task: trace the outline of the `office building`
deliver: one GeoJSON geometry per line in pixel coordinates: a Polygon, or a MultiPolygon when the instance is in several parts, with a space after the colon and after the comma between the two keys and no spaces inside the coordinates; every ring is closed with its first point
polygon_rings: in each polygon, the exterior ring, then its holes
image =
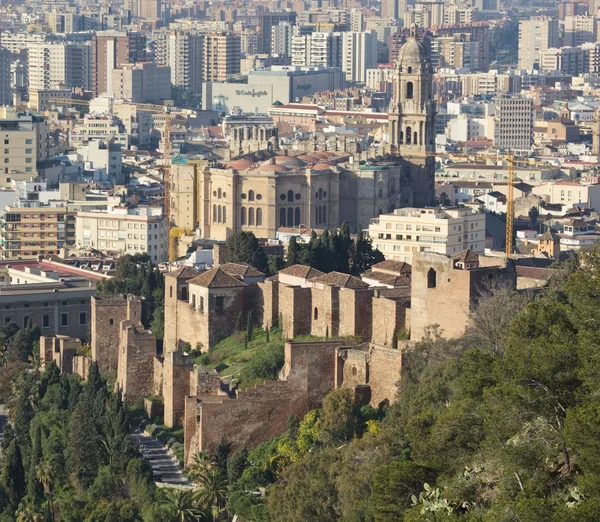
{"type": "Polygon", "coordinates": [[[366,70],[377,66],[377,35],[374,30],[369,32],[350,32],[342,33],[343,48],[342,51],[342,69],[346,76],[346,81],[357,83],[364,83],[366,80],[366,70]]]}
{"type": "Polygon", "coordinates": [[[91,49],[92,76],[91,87],[94,96],[107,92],[111,81],[111,71],[125,64],[130,64],[145,61],[145,47],[146,41],[145,37],[139,33],[124,31],[102,31],[93,35],[91,49]]]}
{"type": "Polygon", "coordinates": [[[112,78],[111,87],[108,93],[114,95],[116,99],[128,100],[137,103],[159,103],[163,100],[171,98],[171,72],[170,67],[158,67],[152,63],[140,63],[136,64],[125,64],[118,68],[112,70],[112,78]]]}
{"type": "Polygon", "coordinates": [[[259,12],[259,47],[258,49],[259,53],[267,54],[271,52],[272,36],[272,31],[273,27],[278,26],[280,22],[287,22],[294,25],[296,21],[296,12],[259,12]]]}
{"type": "Polygon", "coordinates": [[[496,97],[496,112],[494,120],[494,147],[515,150],[530,151],[533,140],[533,131],[534,119],[533,100],[529,98],[525,98],[518,95],[505,95],[496,97]]]}
{"type": "Polygon", "coordinates": [[[413,254],[419,252],[434,252],[452,256],[466,249],[483,255],[485,248],[485,214],[474,212],[469,208],[440,208],[427,207],[425,208],[407,208],[397,209],[388,214],[383,214],[372,220],[369,226],[369,235],[373,242],[373,247],[381,251],[387,260],[401,261],[411,264],[413,254]]]}
{"type": "Polygon", "coordinates": [[[204,37],[204,45],[203,82],[213,82],[225,81],[235,75],[240,74],[240,62],[241,58],[240,37],[237,35],[223,33],[219,34],[209,34],[204,37]]]}
{"type": "Polygon", "coordinates": [[[558,20],[545,16],[536,16],[526,20],[520,20],[519,25],[518,64],[521,69],[531,69],[539,64],[539,56],[541,52],[553,47],[559,47],[559,39],[558,20]]]}
{"type": "Polygon", "coordinates": [[[0,47],[0,106],[4,105],[8,105],[12,103],[11,82],[11,54],[9,50],[3,47],[0,47]]]}
{"type": "Polygon", "coordinates": [[[105,212],[78,212],[76,219],[76,247],[81,248],[92,248],[103,252],[118,253],[119,255],[147,253],[154,263],[158,263],[168,261],[168,240],[169,234],[167,220],[162,211],[162,207],[137,207],[131,208],[115,207],[105,212]]]}

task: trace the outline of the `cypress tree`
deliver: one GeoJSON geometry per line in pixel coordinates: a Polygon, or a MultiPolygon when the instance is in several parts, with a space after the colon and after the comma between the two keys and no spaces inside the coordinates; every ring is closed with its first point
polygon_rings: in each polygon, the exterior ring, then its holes
{"type": "Polygon", "coordinates": [[[247,335],[248,341],[252,341],[253,329],[253,325],[254,327],[253,320],[253,315],[252,311],[250,311],[247,316],[247,335]]]}
{"type": "Polygon", "coordinates": [[[398,347],[398,334],[396,330],[394,330],[392,338],[392,348],[395,349],[398,347]]]}
{"type": "Polygon", "coordinates": [[[32,446],[29,462],[29,470],[27,480],[27,495],[31,498],[35,505],[39,505],[43,498],[43,490],[42,486],[37,478],[37,469],[42,457],[41,427],[37,424],[33,427],[32,446]]]}
{"type": "Polygon", "coordinates": [[[6,499],[9,507],[15,512],[18,508],[21,501],[25,495],[25,475],[20,447],[17,439],[15,438],[10,443],[4,456],[3,466],[1,480],[5,490],[6,499]]]}
{"type": "Polygon", "coordinates": [[[265,329],[266,333],[266,342],[269,343],[270,341],[270,329],[268,324],[267,324],[265,329]]]}
{"type": "Polygon", "coordinates": [[[74,410],[69,421],[69,430],[66,457],[67,469],[74,484],[85,489],[90,486],[97,474],[99,465],[98,460],[98,431],[89,396],[84,392],[74,410]]]}
{"type": "Polygon", "coordinates": [[[291,266],[300,262],[300,253],[301,249],[297,242],[296,237],[294,236],[290,238],[288,245],[286,259],[286,265],[291,266]]]}
{"type": "Polygon", "coordinates": [[[237,316],[235,331],[242,331],[242,312],[239,312],[237,316]]]}

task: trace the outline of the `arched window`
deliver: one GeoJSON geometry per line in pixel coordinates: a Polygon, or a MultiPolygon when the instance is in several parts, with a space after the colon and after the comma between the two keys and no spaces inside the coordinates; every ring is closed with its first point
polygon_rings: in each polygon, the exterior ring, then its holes
{"type": "Polygon", "coordinates": [[[396,192],[396,181],[395,177],[391,177],[390,180],[390,192],[391,194],[395,194],[396,192]]]}
{"type": "Polygon", "coordinates": [[[410,126],[406,128],[406,144],[409,145],[411,144],[412,130],[412,129],[410,126]]]}
{"type": "Polygon", "coordinates": [[[379,181],[378,186],[379,197],[382,198],[383,196],[383,181],[379,181]]]}
{"type": "Polygon", "coordinates": [[[407,68],[407,73],[410,73],[408,74],[412,73],[412,68],[413,67],[409,66],[407,68]]]}
{"type": "Polygon", "coordinates": [[[295,213],[294,222],[296,227],[299,227],[301,223],[301,216],[300,207],[296,207],[295,209],[295,213]]]}
{"type": "Polygon", "coordinates": [[[404,140],[404,135],[403,131],[400,131],[399,134],[399,144],[403,144],[404,140]]]}
{"type": "Polygon", "coordinates": [[[320,224],[322,220],[322,207],[318,205],[316,210],[317,212],[316,220],[317,224],[320,224]]]}
{"type": "Polygon", "coordinates": [[[222,222],[225,223],[226,223],[226,206],[223,206],[222,209],[222,222]]]}
{"type": "Polygon", "coordinates": [[[406,99],[413,99],[413,88],[414,90],[413,83],[411,82],[407,82],[406,87],[406,99]]]}
{"type": "Polygon", "coordinates": [[[427,287],[430,288],[436,288],[436,271],[432,268],[430,268],[427,274],[427,287]]]}
{"type": "Polygon", "coordinates": [[[261,208],[257,208],[256,213],[256,225],[258,226],[262,226],[262,210],[261,208]]]}
{"type": "Polygon", "coordinates": [[[222,207],[219,205],[217,208],[217,220],[220,224],[222,221],[222,207]]]}
{"type": "Polygon", "coordinates": [[[323,223],[327,223],[327,208],[328,207],[324,206],[322,208],[322,217],[323,223]]]}
{"type": "Polygon", "coordinates": [[[248,225],[250,226],[254,226],[255,222],[255,212],[254,208],[249,208],[248,213],[248,225]]]}
{"type": "Polygon", "coordinates": [[[196,295],[194,294],[191,295],[192,299],[192,303],[191,303],[194,308],[196,307],[196,295]]]}
{"type": "Polygon", "coordinates": [[[357,374],[357,369],[354,365],[352,368],[352,376],[356,376],[357,374]]]}
{"type": "Polygon", "coordinates": [[[248,200],[250,201],[254,201],[255,199],[255,194],[253,190],[249,190],[248,195],[248,200]]]}
{"type": "Polygon", "coordinates": [[[213,204],[213,222],[217,222],[217,208],[216,204],[213,204]]]}
{"type": "Polygon", "coordinates": [[[217,192],[217,197],[220,199],[222,196],[222,191],[220,187],[217,192]]]}
{"type": "Polygon", "coordinates": [[[416,145],[418,144],[418,134],[415,130],[414,135],[413,143],[416,145]]]}
{"type": "Polygon", "coordinates": [[[172,298],[173,296],[173,289],[172,285],[169,289],[169,297],[172,298]]]}
{"type": "Polygon", "coordinates": [[[323,190],[320,188],[318,192],[318,199],[323,199],[323,190]]]}
{"type": "Polygon", "coordinates": [[[285,208],[281,208],[280,211],[280,227],[285,227],[286,225],[286,212],[285,208]]]}
{"type": "Polygon", "coordinates": [[[318,309],[316,306],[314,309],[314,320],[317,320],[318,318],[318,309]]]}
{"type": "Polygon", "coordinates": [[[184,286],[181,290],[181,300],[186,301],[188,301],[188,289],[185,287],[184,286]]]}
{"type": "Polygon", "coordinates": [[[294,194],[293,190],[289,190],[287,194],[287,201],[289,202],[293,202],[294,200],[294,194]]]}
{"type": "Polygon", "coordinates": [[[241,210],[241,225],[244,226],[246,225],[247,219],[247,212],[245,207],[242,207],[241,210]]]}
{"type": "Polygon", "coordinates": [[[287,219],[288,227],[293,227],[293,222],[294,224],[293,218],[294,212],[292,207],[291,207],[287,209],[287,219]]]}

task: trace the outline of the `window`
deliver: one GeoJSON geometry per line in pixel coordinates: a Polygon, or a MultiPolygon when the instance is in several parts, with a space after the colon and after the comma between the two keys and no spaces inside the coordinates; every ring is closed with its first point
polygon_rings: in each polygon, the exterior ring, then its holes
{"type": "Polygon", "coordinates": [[[115,320],[111,319],[110,318],[109,323],[111,326],[114,325],[114,321],[115,320]]]}
{"type": "Polygon", "coordinates": [[[296,227],[299,227],[301,223],[301,214],[300,207],[296,207],[295,209],[294,222],[296,227]]]}
{"type": "Polygon", "coordinates": [[[23,328],[25,329],[29,326],[31,319],[31,317],[29,316],[24,316],[23,319],[23,328]]]}
{"type": "Polygon", "coordinates": [[[11,322],[11,317],[5,317],[4,322],[5,326],[9,325],[11,322]]]}
{"type": "Polygon", "coordinates": [[[169,297],[172,298],[173,296],[173,289],[171,286],[169,289],[169,297]]]}
{"type": "Polygon", "coordinates": [[[412,99],[413,97],[413,91],[414,87],[412,82],[407,82],[406,87],[406,99],[412,99]]]}
{"type": "Polygon", "coordinates": [[[223,312],[224,310],[224,297],[222,296],[219,296],[215,297],[215,311],[219,313],[223,312]]]}
{"type": "Polygon", "coordinates": [[[244,226],[246,225],[247,221],[247,212],[246,208],[242,207],[241,210],[241,225],[244,226]]]}
{"type": "Polygon", "coordinates": [[[79,323],[80,325],[84,325],[87,324],[87,313],[85,312],[80,312],[79,317],[79,323]]]}
{"type": "Polygon", "coordinates": [[[50,318],[49,314],[44,314],[42,318],[42,327],[45,328],[49,328],[50,326],[50,318]]]}
{"type": "Polygon", "coordinates": [[[185,287],[184,286],[181,290],[181,300],[186,301],[188,301],[188,289],[185,287]]]}
{"type": "Polygon", "coordinates": [[[203,314],[204,310],[204,297],[201,296],[200,299],[200,305],[199,309],[203,314]]]}
{"type": "Polygon", "coordinates": [[[253,190],[249,190],[248,195],[248,200],[250,201],[254,201],[255,199],[255,194],[253,190]]]}
{"type": "Polygon", "coordinates": [[[258,226],[262,226],[262,209],[260,208],[259,207],[256,211],[256,225],[258,226]]]}
{"type": "Polygon", "coordinates": [[[254,208],[250,208],[248,211],[248,225],[250,226],[254,226],[255,222],[255,213],[254,208]]]}
{"type": "Polygon", "coordinates": [[[29,303],[25,303],[24,306],[24,308],[30,308],[30,304],[29,303]]]}
{"type": "Polygon", "coordinates": [[[289,190],[287,194],[287,201],[289,202],[293,202],[294,200],[294,192],[291,190],[289,190]]]}
{"type": "Polygon", "coordinates": [[[318,309],[316,306],[314,309],[314,320],[318,320],[318,309]]]}
{"type": "Polygon", "coordinates": [[[281,208],[280,211],[280,227],[285,227],[286,225],[286,210],[285,208],[281,208]]]}
{"type": "Polygon", "coordinates": [[[436,288],[436,271],[432,268],[430,268],[427,274],[427,287],[430,288],[436,288]]]}
{"type": "Polygon", "coordinates": [[[63,327],[67,327],[68,325],[68,313],[61,313],[61,326],[63,327]]]}
{"type": "Polygon", "coordinates": [[[192,303],[191,303],[194,308],[196,307],[196,295],[192,294],[192,303]]]}

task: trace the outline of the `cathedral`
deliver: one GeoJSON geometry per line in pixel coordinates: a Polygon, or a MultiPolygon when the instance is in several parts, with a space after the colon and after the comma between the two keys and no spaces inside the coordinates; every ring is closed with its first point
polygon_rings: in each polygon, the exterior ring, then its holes
{"type": "Polygon", "coordinates": [[[411,36],[400,50],[393,77],[393,96],[389,113],[389,143],[378,149],[373,148],[358,154],[319,148],[316,141],[314,151],[302,153],[292,150],[280,151],[276,146],[217,165],[203,161],[172,164],[169,197],[169,220],[171,225],[186,230],[199,230],[201,237],[225,241],[232,233],[250,231],[260,238],[276,238],[278,230],[303,228],[336,229],[346,220],[353,231],[368,227],[371,219],[402,207],[422,207],[434,204],[435,142],[435,105],[432,99],[432,67],[425,48],[417,39],[414,28],[411,36]]]}

